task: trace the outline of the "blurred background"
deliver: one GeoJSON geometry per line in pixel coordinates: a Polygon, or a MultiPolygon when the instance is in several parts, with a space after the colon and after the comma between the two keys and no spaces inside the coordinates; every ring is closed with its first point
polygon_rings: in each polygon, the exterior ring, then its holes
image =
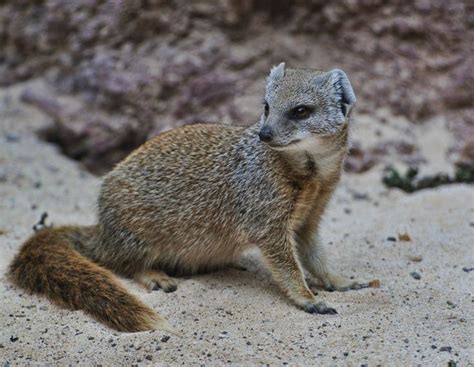
{"type": "Polygon", "coordinates": [[[307,67],[319,69],[342,68],[349,74],[358,98],[355,126],[361,126],[362,132],[354,137],[354,144],[345,170],[363,173],[381,161],[421,165],[429,159],[420,147],[426,134],[437,129],[425,150],[454,164],[464,163],[474,166],[474,117],[473,112],[474,68],[474,2],[458,0],[389,0],[300,1],[264,0],[135,1],[103,0],[54,0],[36,1],[0,1],[0,87],[21,86],[21,100],[36,107],[51,118],[49,126],[41,132],[42,138],[59,145],[65,154],[83,163],[94,173],[103,173],[148,138],[172,127],[201,122],[248,125],[257,121],[261,108],[265,76],[272,65],[284,61],[291,67],[307,67]]]}
{"type": "Polygon", "coordinates": [[[79,365],[163,364],[248,365],[395,365],[465,366],[472,360],[474,241],[474,185],[451,185],[410,194],[388,187],[397,186],[408,192],[445,183],[474,181],[474,0],[272,0],[0,0],[0,298],[8,301],[0,302],[0,360],[9,365],[33,363],[79,365]],[[71,223],[92,224],[102,174],[147,139],[175,126],[204,122],[246,126],[256,122],[263,108],[264,83],[271,66],[284,61],[291,67],[306,67],[325,70],[337,67],[347,71],[358,100],[351,124],[352,145],[343,176],[325,215],[321,236],[336,270],[347,277],[364,280],[380,279],[381,288],[351,292],[318,292],[320,298],[340,311],[339,317],[309,316],[287,303],[256,256],[244,258],[248,272],[233,270],[181,280],[177,293],[145,292],[129,281],[127,286],[182,331],[182,338],[162,338],[162,333],[115,334],[77,312],[56,309],[45,300],[27,297],[6,281],[5,272],[14,255],[37,221],[55,225],[71,223]]]}

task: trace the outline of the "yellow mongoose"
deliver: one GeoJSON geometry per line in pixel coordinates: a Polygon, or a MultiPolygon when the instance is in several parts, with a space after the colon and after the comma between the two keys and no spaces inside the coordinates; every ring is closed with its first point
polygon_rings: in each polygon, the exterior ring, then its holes
{"type": "Polygon", "coordinates": [[[150,289],[176,290],[176,284],[166,273],[191,273],[223,266],[234,262],[244,250],[252,246],[259,248],[276,282],[295,304],[309,313],[334,314],[336,310],[317,300],[306,284],[304,272],[331,290],[357,289],[365,285],[336,276],[329,270],[323,250],[318,243],[317,231],[320,219],[340,177],[342,165],[347,149],[349,115],[356,99],[346,73],[337,69],[327,72],[288,68],[282,63],[272,69],[267,79],[264,108],[259,122],[248,128],[207,125],[192,125],[168,131],[150,140],[132,153],[105,177],[98,201],[98,224],[94,226],[70,226],[42,229],[25,242],[10,266],[9,277],[16,285],[33,293],[44,294],[57,303],[70,308],[83,310],[102,322],[120,331],[142,331],[152,329],[170,329],[165,320],[127,291],[113,273],[132,278],[150,289]]]}

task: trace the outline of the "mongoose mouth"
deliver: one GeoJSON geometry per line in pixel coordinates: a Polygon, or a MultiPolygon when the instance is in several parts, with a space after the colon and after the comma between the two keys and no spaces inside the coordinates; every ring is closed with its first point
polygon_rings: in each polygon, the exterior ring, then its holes
{"type": "Polygon", "coordinates": [[[301,142],[301,139],[296,139],[287,144],[277,144],[269,142],[265,143],[271,148],[277,150],[282,150],[297,144],[297,143],[301,142]]]}

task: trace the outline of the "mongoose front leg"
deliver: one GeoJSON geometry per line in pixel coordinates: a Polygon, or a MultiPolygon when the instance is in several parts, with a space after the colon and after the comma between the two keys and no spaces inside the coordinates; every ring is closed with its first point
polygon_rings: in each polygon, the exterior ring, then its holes
{"type": "Polygon", "coordinates": [[[157,270],[148,270],[150,271],[145,271],[135,276],[134,278],[137,282],[145,287],[149,291],[161,289],[167,293],[175,291],[177,289],[177,285],[174,279],[168,276],[165,272],[157,270]]]}
{"type": "Polygon", "coordinates": [[[313,235],[308,238],[301,236],[298,250],[301,262],[306,271],[310,272],[310,275],[320,280],[327,291],[341,291],[356,290],[369,287],[368,283],[351,280],[336,274],[330,269],[324,249],[321,245],[317,235],[313,235]]]}
{"type": "Polygon", "coordinates": [[[323,302],[317,302],[313,294],[309,289],[305,281],[303,272],[301,267],[297,260],[294,244],[292,240],[288,238],[284,238],[279,244],[269,243],[262,247],[262,252],[268,264],[268,266],[275,280],[292,301],[298,306],[308,313],[331,314],[338,314],[334,308],[326,306],[323,302]]]}

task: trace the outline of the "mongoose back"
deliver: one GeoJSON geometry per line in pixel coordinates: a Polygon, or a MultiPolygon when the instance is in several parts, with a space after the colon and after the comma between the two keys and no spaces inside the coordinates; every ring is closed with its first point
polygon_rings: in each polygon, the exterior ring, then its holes
{"type": "Polygon", "coordinates": [[[245,128],[202,124],[182,127],[161,134],[142,145],[114,168],[104,179],[98,201],[98,224],[93,226],[69,226],[42,229],[28,239],[10,265],[9,276],[14,284],[32,293],[43,294],[55,302],[72,309],[80,309],[116,330],[134,332],[155,329],[173,330],[165,320],[127,291],[114,274],[132,278],[150,290],[161,288],[166,292],[176,290],[176,283],[168,274],[194,273],[222,267],[234,263],[242,252],[250,247],[258,247],[277,284],[297,306],[309,313],[334,314],[336,310],[318,301],[308,286],[305,275],[331,290],[357,289],[365,285],[342,278],[331,271],[318,240],[318,227],[320,219],[340,177],[342,164],[347,151],[350,113],[355,103],[355,96],[346,74],[337,68],[328,72],[288,68],[282,63],[270,71],[266,85],[265,101],[260,120],[255,125],[245,128]]]}

